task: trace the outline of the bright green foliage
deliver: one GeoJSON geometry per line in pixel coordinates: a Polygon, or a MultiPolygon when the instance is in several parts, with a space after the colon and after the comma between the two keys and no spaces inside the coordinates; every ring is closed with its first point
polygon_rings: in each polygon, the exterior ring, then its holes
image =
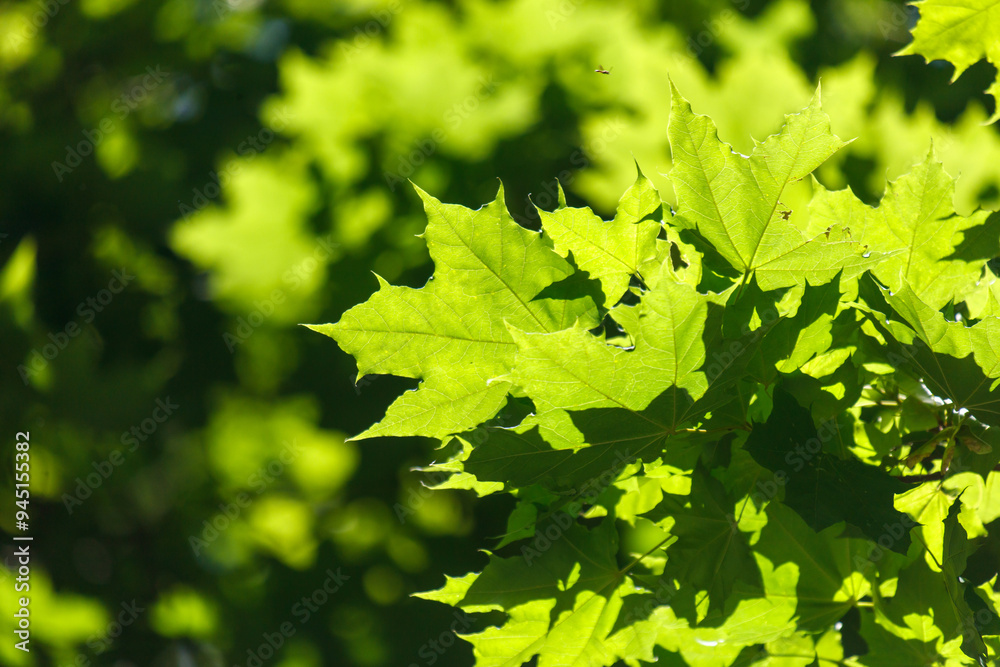
{"type": "Polygon", "coordinates": [[[894,291],[907,284],[928,305],[939,308],[955,298],[962,299],[974,288],[982,276],[983,261],[1000,255],[1000,217],[980,210],[968,217],[956,216],[952,202],[956,183],[934,159],[932,151],[921,165],[888,186],[885,203],[874,209],[863,204],[848,191],[831,192],[821,189],[812,203],[813,215],[829,224],[844,223],[854,238],[871,247],[899,251],[892,258],[880,262],[873,272],[874,276],[894,291]]]}
{"type": "Polygon", "coordinates": [[[578,268],[601,282],[605,297],[605,303],[615,304],[627,290],[631,276],[643,277],[643,273],[656,269],[656,238],[661,228],[657,220],[661,207],[660,199],[652,185],[641,173],[636,182],[621,199],[615,219],[609,225],[587,209],[578,209],[562,207],[551,213],[540,212],[547,235],[552,238],[557,251],[563,256],[572,251],[578,268]]]}
{"type": "MultiPolygon", "coordinates": [[[[1000,33],[1000,5],[992,0],[923,0],[913,4],[920,10],[920,18],[913,32],[914,40],[899,55],[920,54],[928,60],[942,59],[950,61],[955,67],[953,80],[958,78],[966,69],[979,60],[986,58],[996,66],[1000,66],[1000,42],[996,39],[1000,33]]],[[[995,99],[1000,100],[1000,82],[995,82],[988,91],[995,99]]],[[[1000,106],[991,119],[991,123],[1000,117],[1000,106]]]]}
{"type": "Polygon", "coordinates": [[[359,360],[359,374],[377,373],[424,379],[418,391],[406,394],[391,406],[385,420],[361,436],[424,435],[437,437],[466,430],[494,415],[503,404],[509,384],[488,382],[510,369],[516,347],[506,327],[520,327],[528,331],[551,332],[567,328],[579,319],[595,324],[595,307],[591,298],[534,300],[544,288],[570,275],[572,268],[547,246],[540,235],[518,226],[505,210],[502,188],[494,204],[476,212],[457,206],[443,204],[421,191],[429,221],[425,237],[438,273],[424,290],[390,286],[380,278],[381,289],[374,299],[348,312],[338,324],[312,327],[333,337],[359,360]]]}
{"type": "MultiPolygon", "coordinates": [[[[709,118],[692,114],[689,104],[675,92],[669,133],[674,163],[671,173],[680,209],[695,224],[700,235],[741,273],[757,271],[768,275],[775,262],[786,269],[782,273],[792,285],[791,270],[803,276],[806,268],[805,262],[788,265],[787,258],[805,244],[801,234],[779,207],[781,194],[787,185],[806,176],[843,145],[829,130],[829,120],[821,110],[818,93],[806,111],[790,117],[781,133],[756,146],[748,159],[719,142],[716,129],[709,118]]],[[[831,250],[812,245],[808,254],[823,262],[822,267],[835,273],[838,265],[823,266],[832,256],[831,250]]],[[[780,278],[771,287],[785,286],[780,278]]]]}
{"type": "Polygon", "coordinates": [[[720,141],[715,127],[674,90],[669,127],[677,210],[670,209],[641,171],[609,223],[580,207],[541,211],[542,233],[520,228],[506,213],[503,195],[478,211],[442,204],[420,190],[429,220],[425,235],[436,273],[420,290],[386,284],[335,324],[316,326],[358,359],[359,373],[390,373],[423,381],[391,405],[385,419],[362,435],[423,435],[439,438],[452,457],[434,468],[456,473],[444,486],[513,494],[518,504],[485,567],[420,596],[487,616],[467,635],[480,666],[595,667],[658,662],[696,667],[740,665],[986,665],[999,658],[997,519],[1000,515],[1000,391],[1000,326],[987,261],[999,254],[996,215],[954,213],[954,182],[931,157],[891,184],[877,208],[864,205],[848,191],[829,191],[814,181],[810,205],[786,209],[781,198],[845,144],[833,135],[818,92],[808,106],[745,157],[720,141]]]}

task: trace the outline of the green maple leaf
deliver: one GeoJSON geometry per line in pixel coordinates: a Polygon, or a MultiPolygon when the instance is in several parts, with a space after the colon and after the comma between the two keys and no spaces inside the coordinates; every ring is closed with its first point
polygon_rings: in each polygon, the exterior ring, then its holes
{"type": "Polygon", "coordinates": [[[956,215],[953,204],[955,180],[946,173],[931,151],[924,162],[889,185],[879,207],[872,208],[859,201],[850,190],[831,192],[820,187],[810,207],[814,218],[830,224],[845,223],[853,237],[870,248],[888,254],[873,270],[875,277],[895,291],[907,285],[924,301],[936,309],[950,302],[963,300],[980,279],[987,260],[1000,254],[999,217],[980,210],[967,217],[956,215]]]}
{"type": "Polygon", "coordinates": [[[416,391],[405,393],[391,405],[384,420],[357,437],[420,435],[439,437],[466,430],[492,417],[504,403],[510,384],[489,381],[509,371],[516,347],[506,325],[526,331],[558,331],[582,320],[595,326],[596,308],[590,297],[568,300],[534,298],[546,288],[572,274],[572,267],[548,247],[539,234],[519,226],[507,212],[501,187],[494,202],[476,211],[443,203],[418,189],[429,219],[424,235],[435,266],[435,275],[420,289],[391,286],[380,278],[380,290],[366,302],[347,311],[337,324],[314,325],[309,328],[330,336],[358,360],[359,377],[370,373],[391,374],[424,380],[416,391]]]}
{"type": "MultiPolygon", "coordinates": [[[[506,622],[478,633],[461,635],[474,646],[477,666],[516,667],[538,655],[538,667],[607,667],[619,659],[634,657],[620,652],[627,645],[622,642],[607,642],[621,610],[623,597],[635,592],[635,587],[616,562],[618,540],[613,520],[609,519],[593,530],[572,526],[555,540],[547,550],[530,558],[521,557],[503,558],[491,556],[488,566],[468,586],[457,605],[467,612],[501,611],[507,614],[506,622]]],[[[451,602],[460,590],[452,579],[435,598],[451,602]]]]}
{"type": "Polygon", "coordinates": [[[705,349],[702,338],[713,298],[667,276],[658,282],[655,288],[644,294],[636,313],[638,322],[634,348],[630,350],[606,343],[578,327],[554,333],[534,334],[511,330],[518,349],[513,371],[509,379],[525,390],[538,407],[545,409],[580,410],[599,407],[619,407],[631,410],[641,410],[668,387],[675,386],[686,390],[696,398],[704,392],[708,382],[698,370],[704,361],[705,349]]]}
{"type": "Polygon", "coordinates": [[[866,541],[840,537],[842,531],[833,526],[816,533],[796,513],[781,502],[770,502],[766,508],[767,522],[754,548],[776,565],[790,561],[797,565],[799,573],[796,595],[799,627],[809,630],[820,630],[831,626],[859,601],[870,593],[871,587],[863,573],[855,571],[861,566],[867,570],[869,545],[866,541]]]}
{"type": "Polygon", "coordinates": [[[690,469],[690,445],[698,440],[697,433],[680,433],[687,426],[694,426],[697,417],[708,409],[693,409],[694,398],[704,394],[708,383],[703,372],[696,370],[704,364],[705,349],[702,337],[707,322],[716,322],[718,316],[708,317],[711,298],[666,276],[644,295],[636,317],[636,345],[630,350],[608,344],[577,326],[553,333],[527,333],[511,327],[511,334],[518,347],[512,374],[505,377],[523,389],[539,410],[539,429],[491,430],[491,434],[470,456],[465,468],[482,479],[507,481],[516,488],[537,482],[555,488],[571,487],[598,475],[621,458],[651,460],[660,456],[668,437],[675,449],[668,458],[677,463],[677,452],[684,450],[684,466],[690,469]],[[568,441],[564,412],[570,411],[573,423],[586,434],[586,442],[568,441]],[[619,419],[609,419],[601,409],[616,409],[623,413],[619,419]],[[612,433],[603,428],[605,424],[617,424],[612,433]]]}
{"type": "Polygon", "coordinates": [[[538,209],[544,233],[552,238],[556,251],[565,258],[572,253],[577,266],[601,283],[605,296],[605,305],[615,305],[626,291],[633,276],[642,281],[645,273],[656,270],[658,265],[656,236],[660,233],[661,200],[651,182],[639,171],[637,180],[621,198],[614,221],[604,222],[588,208],[561,207],[551,213],[538,209]]]}
{"type": "MultiPolygon", "coordinates": [[[[735,428],[744,422],[742,405],[749,396],[733,390],[734,381],[754,354],[725,359],[725,368],[714,359],[708,370],[713,375],[711,383],[702,367],[706,365],[705,338],[715,342],[721,332],[720,311],[713,296],[699,294],[694,288],[665,276],[643,296],[636,318],[635,348],[628,350],[606,343],[577,327],[558,332],[531,334],[511,329],[518,348],[513,373],[507,378],[523,389],[540,410],[537,429],[492,430],[490,435],[470,456],[465,468],[483,480],[504,480],[516,488],[537,482],[557,490],[575,486],[604,472],[618,460],[659,461],[677,471],[690,473],[700,447],[724,435],[699,428],[708,413],[715,413],[715,429],[735,428]],[[566,441],[567,424],[555,415],[568,412],[574,428],[584,440],[566,441]],[[724,407],[736,401],[736,408],[727,412],[724,407]]],[[[748,349],[760,342],[748,342],[748,349]]]]}
{"type": "Polygon", "coordinates": [[[987,424],[1000,425],[1000,395],[995,390],[1000,373],[1000,318],[989,317],[968,328],[959,322],[946,321],[942,314],[924,302],[906,285],[894,294],[868,278],[861,281],[861,289],[870,312],[878,314],[873,323],[880,328],[887,314],[897,317],[886,322],[894,364],[924,381],[934,395],[951,400],[956,409],[965,409],[987,424]]]}
{"type": "Polygon", "coordinates": [[[793,312],[783,313],[781,290],[762,292],[756,284],[756,278],[751,278],[744,288],[736,293],[727,304],[724,321],[731,338],[748,341],[741,354],[747,355],[746,368],[753,378],[766,385],[771,384],[780,373],[789,373],[801,367],[816,355],[826,352],[832,342],[832,323],[840,309],[841,290],[837,278],[821,285],[805,284],[793,312]],[[760,320],[760,326],[751,332],[744,333],[746,321],[760,320]]]}
{"type": "MultiPolygon", "coordinates": [[[[860,659],[858,663],[867,667],[911,667],[916,666],[939,667],[960,667],[971,664],[961,650],[961,637],[946,643],[940,636],[926,641],[911,637],[904,638],[895,632],[896,628],[887,628],[878,622],[874,614],[862,614],[861,634],[867,645],[868,650],[860,659]]],[[[914,623],[918,616],[914,613],[914,623]]],[[[934,619],[926,619],[932,623],[934,619]]]]}
{"type": "Polygon", "coordinates": [[[629,443],[610,442],[589,444],[570,448],[555,448],[541,436],[537,425],[526,429],[490,429],[484,442],[474,449],[464,464],[464,469],[482,481],[504,481],[509,488],[522,488],[537,484],[556,491],[576,490],[610,470],[620,471],[637,456],[638,450],[631,448],[629,443]]]}
{"type": "Polygon", "coordinates": [[[509,493],[518,500],[503,537],[482,573],[470,573],[420,596],[488,616],[485,631],[464,630],[479,666],[602,667],[660,662],[673,665],[965,665],[997,651],[995,629],[961,632],[995,607],[995,464],[1000,452],[1000,310],[989,260],[1000,253],[1000,214],[956,215],[951,203],[955,183],[931,157],[891,185],[878,207],[863,206],[849,191],[829,192],[816,184],[807,228],[828,230],[811,238],[781,200],[789,183],[802,179],[840,147],[817,96],[746,157],[719,141],[713,122],[696,114],[674,89],[669,129],[678,211],[672,215],[641,171],[608,222],[584,208],[568,208],[561,192],[555,212],[540,211],[542,233],[522,229],[507,215],[502,196],[478,211],[443,204],[423,193],[434,276],[420,289],[387,285],[336,323],[317,327],[357,358],[360,373],[389,373],[421,381],[392,404],[383,420],[359,437],[417,434],[441,439],[445,459],[427,468],[451,474],[434,488],[509,493]],[[933,466],[918,477],[903,469],[897,450],[915,449],[924,431],[941,424],[954,439],[952,467],[941,484],[933,466]],[[976,486],[963,510],[951,497],[964,486],[976,486]],[[859,651],[846,652],[849,633],[859,651]],[[629,531],[620,548],[617,529],[629,531]]]}
{"type": "Polygon", "coordinates": [[[737,583],[741,582],[757,590],[762,590],[761,575],[751,553],[747,537],[738,529],[734,509],[735,504],[720,483],[699,468],[694,474],[690,497],[667,496],[659,506],[645,516],[651,520],[661,522],[662,526],[679,539],[667,549],[666,573],[694,591],[706,591],[710,610],[720,611],[733,593],[737,583]]]}
{"type": "Polygon", "coordinates": [[[571,424],[583,437],[584,443],[556,446],[548,433],[565,430],[567,425],[555,416],[566,414],[554,410],[516,429],[490,429],[483,443],[476,447],[465,462],[464,469],[483,481],[505,481],[510,488],[522,488],[535,484],[560,492],[589,487],[608,472],[621,473],[628,464],[639,461],[665,466],[679,474],[690,474],[704,446],[720,439],[720,434],[693,428],[686,429],[675,425],[675,410],[701,414],[700,403],[692,403],[686,393],[672,388],[664,392],[643,411],[601,408],[568,413],[571,424]]]}
{"type": "MultiPolygon", "coordinates": [[[[952,80],[956,80],[969,66],[986,57],[994,65],[1000,67],[1000,47],[996,38],[1000,31],[1000,6],[993,0],[924,0],[912,4],[920,9],[920,18],[913,32],[913,41],[895,55],[921,54],[928,61],[941,59],[950,61],[956,68],[952,80]]],[[[994,82],[987,92],[999,100],[1000,83],[994,82]]],[[[993,122],[1000,118],[1000,103],[997,110],[988,122],[993,122]]]]}
{"type": "Polygon", "coordinates": [[[961,577],[965,570],[969,554],[975,550],[958,518],[961,502],[956,499],[952,502],[943,523],[936,524],[942,528],[939,549],[929,548],[928,556],[934,567],[924,558],[920,558],[900,572],[896,595],[886,602],[882,608],[896,627],[894,632],[901,637],[929,641],[939,638],[949,641],[962,637],[962,650],[972,658],[986,657],[987,649],[976,627],[976,619],[965,598],[966,585],[961,577]]]}
{"type": "MultiPolygon", "coordinates": [[[[663,662],[653,653],[657,646],[667,647],[675,653],[682,646],[697,645],[694,634],[685,618],[677,616],[669,604],[675,592],[669,586],[665,589],[662,581],[653,585],[651,591],[645,591],[625,597],[613,633],[606,641],[619,653],[633,658],[626,657],[625,661],[630,667],[634,667],[653,662],[663,662]]],[[[681,664],[674,661],[666,664],[681,664]]]]}
{"type": "Polygon", "coordinates": [[[745,276],[755,273],[762,288],[767,290],[799,284],[810,278],[815,284],[829,281],[841,269],[851,278],[878,261],[878,256],[864,256],[864,249],[836,229],[810,239],[784,215],[780,203],[781,194],[789,184],[805,177],[845,144],[830,131],[829,119],[821,108],[819,90],[809,106],[800,113],[786,116],[786,124],[779,133],[756,145],[750,157],[741,155],[719,140],[714,123],[707,116],[694,115],[688,102],[672,87],[672,107],[668,130],[673,158],[670,176],[677,194],[679,219],[674,218],[674,224],[689,224],[730,265],[745,276]]]}

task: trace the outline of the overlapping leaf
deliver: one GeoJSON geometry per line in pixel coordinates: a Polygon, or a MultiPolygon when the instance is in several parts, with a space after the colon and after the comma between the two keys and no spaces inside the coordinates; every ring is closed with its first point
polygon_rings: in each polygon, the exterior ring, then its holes
{"type": "Polygon", "coordinates": [[[580,410],[602,407],[618,407],[630,410],[641,410],[668,387],[680,387],[696,398],[704,393],[707,383],[703,373],[697,372],[704,361],[705,349],[703,340],[712,296],[699,293],[689,285],[679,283],[667,275],[645,294],[639,308],[635,347],[629,350],[602,342],[579,327],[553,333],[525,333],[511,329],[517,345],[516,362],[510,379],[524,389],[539,407],[545,409],[580,410]]]}
{"type": "Polygon", "coordinates": [[[827,282],[841,270],[850,278],[876,264],[881,255],[873,255],[844,235],[839,225],[814,238],[807,238],[781,207],[780,198],[787,185],[805,177],[845,144],[830,132],[829,119],[822,110],[818,91],[809,106],[800,113],[788,116],[781,132],[756,145],[751,156],[740,155],[719,140],[715,126],[708,117],[695,115],[687,101],[672,87],[673,100],[669,128],[673,165],[670,176],[677,194],[680,215],[696,228],[701,237],[734,268],[744,274],[755,273],[759,284],[765,290],[805,283],[808,278],[815,284],[827,282]]]}
{"type": "Polygon", "coordinates": [[[896,595],[885,603],[883,608],[887,618],[896,626],[896,633],[903,638],[910,638],[925,642],[941,639],[948,642],[961,638],[961,647],[967,656],[986,659],[987,649],[977,628],[973,613],[965,599],[966,582],[961,577],[965,570],[968,556],[974,549],[968,540],[966,532],[959,522],[960,500],[954,500],[943,522],[942,539],[938,549],[932,549],[926,558],[919,558],[900,573],[896,595]]]}
{"type": "Polygon", "coordinates": [[[720,610],[732,595],[738,581],[753,587],[762,588],[761,575],[751,553],[747,537],[739,531],[734,513],[735,502],[728,497],[721,484],[699,469],[694,477],[691,495],[687,498],[668,497],[658,508],[647,515],[652,520],[665,522],[667,530],[680,539],[668,549],[667,572],[676,579],[697,592],[703,591],[708,594],[709,608],[720,610]]]}
{"type": "Polygon", "coordinates": [[[400,397],[389,409],[384,420],[358,437],[394,435],[422,435],[437,437],[466,430],[492,416],[502,406],[509,384],[489,385],[490,380],[509,371],[516,346],[506,326],[511,325],[525,331],[558,331],[581,319],[594,322],[595,306],[587,296],[574,300],[534,299],[544,288],[570,275],[573,268],[546,245],[541,236],[518,225],[507,212],[501,188],[495,201],[477,211],[442,203],[419,189],[429,220],[424,234],[436,271],[425,288],[392,287],[380,278],[380,289],[369,301],[347,311],[338,323],[310,327],[332,337],[358,360],[359,376],[371,373],[390,374],[423,379],[421,387],[400,397]]]}
{"type": "Polygon", "coordinates": [[[962,301],[981,278],[986,261],[1000,254],[1000,216],[979,211],[967,217],[956,215],[953,204],[955,182],[934,159],[931,151],[923,163],[887,186],[886,193],[877,209],[861,203],[849,190],[830,192],[820,187],[810,207],[815,218],[831,225],[846,221],[852,237],[871,248],[891,254],[873,268],[874,275],[895,292],[907,284],[924,302],[937,309],[952,301],[962,301]]]}
{"type": "Polygon", "coordinates": [[[502,625],[463,637],[473,644],[478,666],[515,667],[538,655],[538,667],[596,667],[613,664],[617,659],[635,657],[617,652],[624,646],[606,641],[622,608],[623,597],[634,592],[634,586],[616,563],[617,541],[613,521],[606,521],[592,531],[576,526],[570,528],[534,559],[492,557],[484,571],[469,584],[459,600],[454,579],[449,585],[457,593],[446,597],[467,612],[503,611],[509,617],[502,625]]]}
{"type": "Polygon", "coordinates": [[[798,622],[799,627],[806,630],[828,629],[859,601],[871,593],[871,587],[865,575],[871,575],[875,566],[868,561],[869,545],[863,540],[842,538],[837,527],[831,527],[819,532],[814,531],[795,513],[781,502],[771,502],[767,508],[767,523],[754,550],[765,556],[776,566],[789,561],[797,564],[799,572],[796,594],[798,622]]]}
{"type": "Polygon", "coordinates": [[[426,239],[437,269],[423,289],[387,286],[336,324],[317,327],[358,358],[359,371],[402,375],[423,381],[392,404],[384,421],[362,435],[427,434],[458,445],[434,469],[454,474],[437,487],[513,493],[518,503],[483,573],[469,573],[422,597],[488,615],[463,633],[481,666],[602,667],[651,663],[708,667],[739,665],[982,665],[1000,650],[982,617],[995,607],[994,537],[977,547],[1000,512],[991,507],[1000,421],[1000,328],[988,260],[1000,252],[1000,214],[956,215],[950,204],[955,184],[931,158],[892,184],[876,209],[817,185],[808,223],[781,203],[784,192],[840,147],[816,96],[803,112],[788,117],[782,130],[742,157],[720,142],[713,126],[674,91],[669,130],[678,211],[664,211],[659,196],[641,173],[607,223],[585,208],[540,212],[543,233],[528,232],[509,219],[500,198],[479,211],[444,205],[422,193],[429,217],[426,239]],[[952,505],[952,496],[972,479],[977,483],[975,503],[952,505]],[[807,238],[804,228],[827,230],[807,238]]]}
{"type": "MultiPolygon", "coordinates": [[[[942,59],[950,61],[955,67],[953,80],[958,78],[969,66],[984,58],[988,58],[991,63],[1000,68],[1000,47],[996,38],[1000,31],[1000,6],[993,0],[922,0],[913,4],[920,10],[920,18],[913,32],[913,41],[898,53],[898,55],[921,54],[928,61],[942,59]]],[[[1000,83],[994,82],[988,92],[1000,101],[1000,83]]],[[[1000,104],[990,121],[996,121],[1000,116],[1000,104]]]]}
{"type": "Polygon", "coordinates": [[[924,303],[907,285],[894,294],[870,280],[864,280],[861,285],[867,302],[882,319],[888,313],[895,314],[899,320],[887,322],[894,358],[902,369],[921,378],[935,395],[952,400],[957,409],[969,410],[986,424],[1000,426],[1000,393],[994,390],[1000,374],[1000,319],[993,317],[985,318],[969,328],[958,322],[945,320],[942,314],[924,303]]]}
{"type": "Polygon", "coordinates": [[[621,198],[614,221],[604,222],[588,208],[561,207],[550,213],[539,209],[539,214],[544,232],[553,239],[555,250],[565,257],[572,253],[578,267],[600,281],[605,295],[605,304],[610,307],[616,304],[628,288],[630,280],[635,277],[642,281],[645,273],[658,270],[656,238],[660,231],[661,203],[659,195],[651,183],[640,171],[636,181],[621,198]]]}

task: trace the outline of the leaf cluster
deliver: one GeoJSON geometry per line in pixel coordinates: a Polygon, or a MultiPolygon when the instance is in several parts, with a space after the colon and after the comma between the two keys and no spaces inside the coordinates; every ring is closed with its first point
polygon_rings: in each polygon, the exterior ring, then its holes
{"type": "Polygon", "coordinates": [[[793,211],[781,201],[788,186],[806,178],[845,144],[832,133],[819,96],[745,156],[720,141],[714,124],[673,89],[669,134],[676,208],[667,205],[642,171],[621,198],[613,221],[603,220],[586,207],[540,210],[541,232],[520,227],[507,212],[502,186],[495,200],[478,210],[443,203],[419,189],[429,221],[424,236],[436,270],[422,289],[394,286],[379,278],[379,291],[333,324],[314,325],[357,359],[360,374],[391,374],[420,380],[359,438],[420,435],[440,440],[443,460],[430,468],[452,474],[440,487],[511,494],[518,502],[483,571],[452,579],[424,597],[484,615],[480,629],[461,636],[473,645],[478,665],[598,666],[663,661],[672,665],[986,665],[1000,654],[998,591],[1000,494],[1000,298],[988,261],[1000,255],[1000,216],[983,211],[960,217],[952,205],[955,183],[931,155],[890,185],[878,207],[865,206],[849,190],[828,191],[814,179],[810,207],[793,211]]]}

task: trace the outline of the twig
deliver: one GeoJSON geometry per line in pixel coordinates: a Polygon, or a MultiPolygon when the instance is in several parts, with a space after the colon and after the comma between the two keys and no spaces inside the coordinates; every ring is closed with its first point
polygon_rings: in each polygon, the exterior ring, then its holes
{"type": "MultiPolygon", "coordinates": [[[[921,483],[929,481],[938,481],[943,479],[944,473],[940,472],[932,473],[920,475],[906,475],[895,477],[900,481],[911,483],[921,483]]],[[[1000,465],[997,465],[991,470],[996,471],[1000,471],[1000,465]]]]}

